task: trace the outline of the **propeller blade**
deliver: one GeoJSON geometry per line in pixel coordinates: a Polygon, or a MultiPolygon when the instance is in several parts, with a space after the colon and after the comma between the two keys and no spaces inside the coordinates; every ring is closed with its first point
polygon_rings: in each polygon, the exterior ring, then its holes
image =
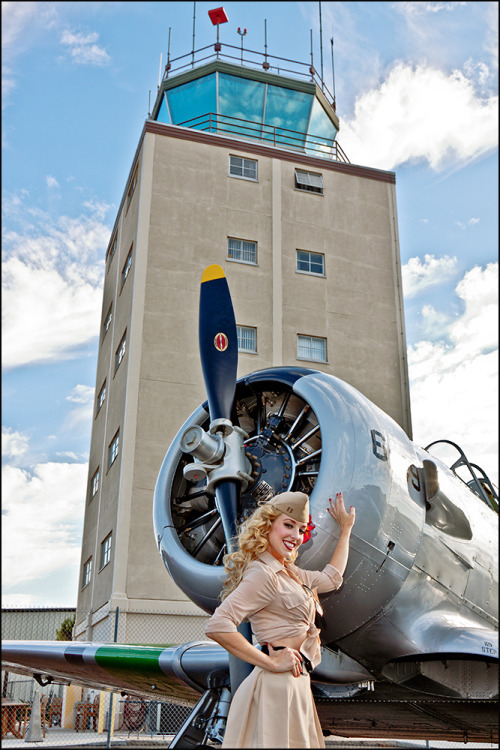
{"type": "Polygon", "coordinates": [[[236,524],[236,520],[239,502],[240,486],[238,483],[230,481],[223,481],[216,485],[215,490],[216,506],[219,512],[222,522],[226,544],[226,549],[229,554],[233,553],[236,549],[236,537],[237,531],[236,524]]]}
{"type": "Polygon", "coordinates": [[[209,265],[203,273],[200,294],[199,327],[199,339],[201,363],[208,400],[211,421],[218,419],[230,419],[235,392],[238,360],[237,333],[234,312],[227,282],[223,269],[218,265],[209,265]]]}

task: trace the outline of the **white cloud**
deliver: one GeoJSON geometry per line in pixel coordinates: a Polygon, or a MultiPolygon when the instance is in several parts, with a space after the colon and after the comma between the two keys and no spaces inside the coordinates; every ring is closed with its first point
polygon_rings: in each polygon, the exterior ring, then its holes
{"type": "Polygon", "coordinates": [[[465,305],[464,313],[449,325],[449,343],[421,341],[408,349],[414,442],[424,446],[437,439],[448,439],[454,441],[464,450],[470,461],[480,465],[497,485],[498,483],[498,264],[491,263],[484,268],[476,267],[467,272],[455,290],[465,305]]]}
{"type": "Polygon", "coordinates": [[[401,2],[397,3],[403,12],[409,15],[420,15],[430,13],[436,13],[440,11],[452,11],[458,6],[465,6],[467,2],[422,2],[419,1],[415,2],[401,2]]]}
{"type": "Polygon", "coordinates": [[[98,335],[102,300],[102,282],[104,267],[104,255],[109,237],[109,228],[103,224],[101,215],[80,216],[76,219],[63,216],[54,220],[39,211],[31,210],[32,225],[26,225],[21,232],[7,231],[3,239],[5,259],[2,265],[2,355],[4,368],[70,357],[78,347],[91,341],[98,335]]]}
{"type": "Polygon", "coordinates": [[[32,472],[5,465],[2,471],[3,508],[2,513],[2,537],[3,579],[11,587],[23,582],[41,579],[57,570],[70,566],[79,565],[81,548],[81,537],[88,464],[64,463],[47,463],[35,466],[32,472]]]}
{"type": "Polygon", "coordinates": [[[48,188],[55,188],[59,187],[59,184],[56,178],[50,175],[46,175],[46,183],[48,188]]]}
{"type": "Polygon", "coordinates": [[[15,68],[13,64],[16,57],[25,51],[39,33],[53,27],[57,16],[56,3],[48,2],[1,2],[2,36],[2,106],[4,107],[8,102],[9,95],[16,85],[16,77],[15,68]]]}
{"type": "Polygon", "coordinates": [[[452,278],[456,271],[457,265],[457,257],[443,256],[437,259],[434,255],[426,254],[423,263],[418,256],[410,259],[407,263],[402,266],[402,276],[404,296],[408,299],[417,295],[428,288],[442,283],[452,278]]]}
{"type": "Polygon", "coordinates": [[[105,49],[96,44],[99,36],[95,31],[89,34],[75,33],[65,30],[62,34],[61,39],[61,43],[67,47],[72,60],[78,64],[84,64],[101,66],[106,64],[110,61],[110,57],[105,49]]]}
{"type": "Polygon", "coordinates": [[[340,141],[351,162],[389,170],[409,161],[426,161],[433,170],[440,171],[455,163],[464,164],[488,153],[498,145],[498,96],[478,97],[473,81],[457,69],[449,75],[433,67],[422,65],[415,67],[399,62],[379,86],[362,94],[356,101],[354,118],[342,122],[340,141]],[[457,122],[467,121],[467,128],[457,127],[457,122]]]}
{"type": "Polygon", "coordinates": [[[11,428],[2,426],[2,457],[9,458],[17,458],[25,453],[29,446],[28,436],[22,432],[16,431],[11,428]]]}
{"type": "Polygon", "coordinates": [[[468,220],[469,221],[463,222],[456,222],[459,227],[463,230],[476,224],[481,220],[477,217],[473,217],[468,220]]]}
{"type": "Polygon", "coordinates": [[[433,305],[424,305],[421,311],[422,319],[422,327],[421,325],[422,334],[430,340],[442,339],[448,335],[450,323],[450,316],[447,314],[436,310],[433,305]]]}
{"type": "Polygon", "coordinates": [[[66,423],[66,427],[73,432],[78,426],[82,426],[87,430],[92,421],[93,410],[94,406],[94,396],[95,388],[84,385],[77,385],[67,397],[66,395],[66,400],[78,405],[67,414],[66,423]]]}

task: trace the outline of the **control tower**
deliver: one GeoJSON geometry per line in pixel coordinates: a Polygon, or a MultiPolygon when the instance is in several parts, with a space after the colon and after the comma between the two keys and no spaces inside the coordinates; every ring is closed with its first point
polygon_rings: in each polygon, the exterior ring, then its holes
{"type": "Polygon", "coordinates": [[[168,578],[153,539],[152,502],[157,474],[172,437],[205,397],[198,347],[199,286],[203,269],[212,263],[222,265],[231,290],[239,336],[239,375],[270,366],[300,365],[326,371],[350,383],[390,415],[411,435],[410,410],[394,173],[351,164],[337,141],[339,123],[333,97],[311,64],[279,59],[267,54],[247,53],[217,42],[214,46],[168,61],[152,112],[144,124],[107,250],[84,529],[75,637],[85,640],[112,640],[116,607],[120,612],[117,640],[172,643],[201,638],[206,617],[168,578]]]}

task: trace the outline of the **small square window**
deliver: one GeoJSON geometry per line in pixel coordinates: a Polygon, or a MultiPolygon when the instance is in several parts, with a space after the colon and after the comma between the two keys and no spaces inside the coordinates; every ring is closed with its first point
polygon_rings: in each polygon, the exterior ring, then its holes
{"type": "Polygon", "coordinates": [[[234,238],[228,238],[228,259],[244,263],[257,265],[257,243],[252,241],[236,239],[234,238]]]}
{"type": "Polygon", "coordinates": [[[112,303],[109,308],[108,312],[104,321],[103,328],[103,340],[107,333],[110,328],[112,321],[112,303]]]}
{"type": "Polygon", "coordinates": [[[110,562],[111,556],[112,534],[110,533],[104,540],[101,545],[101,558],[100,571],[106,565],[110,562]]]}
{"type": "Polygon", "coordinates": [[[322,194],[324,188],[322,175],[320,174],[308,172],[297,169],[295,171],[295,186],[297,189],[314,192],[322,194]]]}
{"type": "Polygon", "coordinates": [[[98,468],[92,477],[91,482],[91,499],[97,494],[99,487],[99,468],[98,468]]]}
{"type": "Polygon", "coordinates": [[[106,382],[105,380],[98,395],[97,400],[97,404],[96,417],[99,412],[104,403],[104,402],[106,398],[106,382]]]}
{"type": "Polygon", "coordinates": [[[83,568],[82,581],[82,589],[86,587],[90,583],[92,570],[92,556],[84,564],[83,568]]]}
{"type": "Polygon", "coordinates": [[[118,455],[119,451],[119,430],[115,435],[112,441],[109,446],[108,451],[108,470],[116,459],[118,455]]]}
{"type": "Polygon", "coordinates": [[[126,351],[126,331],[121,340],[118,348],[115,355],[115,373],[120,365],[125,355],[126,351]]]}
{"type": "Polygon", "coordinates": [[[298,272],[324,276],[324,256],[323,254],[300,250],[297,250],[296,259],[296,267],[298,272]]]}
{"type": "Polygon", "coordinates": [[[326,339],[322,338],[303,335],[297,335],[297,358],[302,359],[321,362],[327,362],[326,339]]]}
{"type": "Polygon", "coordinates": [[[132,247],[131,247],[124,265],[121,276],[121,287],[122,289],[128,276],[132,263],[132,247]]]}
{"type": "Polygon", "coordinates": [[[237,334],[238,352],[257,353],[256,340],[257,332],[257,328],[237,325],[237,334]]]}
{"type": "Polygon", "coordinates": [[[250,180],[257,181],[257,161],[240,157],[230,155],[229,175],[232,176],[250,180]]]}

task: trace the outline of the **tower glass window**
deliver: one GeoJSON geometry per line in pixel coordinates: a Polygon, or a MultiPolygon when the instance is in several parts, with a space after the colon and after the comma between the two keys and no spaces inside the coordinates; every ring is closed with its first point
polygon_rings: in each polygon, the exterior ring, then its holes
{"type": "Polygon", "coordinates": [[[298,272],[324,276],[324,254],[317,253],[301,250],[297,250],[296,259],[296,268],[298,272]]]}
{"type": "Polygon", "coordinates": [[[82,588],[84,588],[90,583],[92,570],[92,556],[84,564],[83,568],[82,581],[82,588]]]}
{"type": "MultiPolygon", "coordinates": [[[[231,63],[213,61],[207,70],[185,71],[176,82],[175,76],[162,82],[162,88],[152,117],[159,122],[215,133],[225,136],[257,140],[271,146],[292,149],[329,159],[339,158],[335,145],[335,139],[338,129],[338,122],[330,101],[330,108],[319,98],[314,84],[296,80],[280,74],[267,80],[256,71],[254,75],[231,63]]],[[[347,160],[344,154],[341,160],[347,160]]]]}
{"type": "Polygon", "coordinates": [[[222,73],[219,73],[219,84],[218,88],[219,102],[219,115],[217,124],[218,132],[229,134],[241,134],[248,138],[255,138],[260,140],[262,136],[262,122],[265,99],[265,83],[222,73]]]}
{"type": "Polygon", "coordinates": [[[227,258],[230,260],[257,265],[257,243],[252,241],[243,240],[232,238],[228,238],[228,251],[227,258]]]}
{"type": "Polygon", "coordinates": [[[230,159],[229,172],[230,176],[257,181],[257,161],[255,160],[230,155],[230,159]]]}
{"type": "Polygon", "coordinates": [[[305,140],[308,128],[308,124],[313,98],[310,94],[292,90],[278,86],[268,85],[265,115],[265,123],[276,129],[276,140],[282,145],[292,148],[304,150],[305,140]]]}
{"type": "Polygon", "coordinates": [[[321,362],[326,362],[326,338],[315,337],[304,335],[297,335],[297,359],[302,359],[321,362]]]}
{"type": "Polygon", "coordinates": [[[168,90],[166,93],[170,115],[174,124],[183,125],[190,128],[208,130],[208,115],[217,113],[216,88],[216,74],[212,73],[168,90]]]}
{"type": "Polygon", "coordinates": [[[253,327],[249,327],[237,325],[237,332],[238,352],[257,353],[256,341],[257,333],[257,329],[253,327]]]}
{"type": "Polygon", "coordinates": [[[100,570],[106,566],[110,562],[111,556],[112,534],[111,532],[103,541],[101,545],[101,551],[100,570]]]}
{"type": "Polygon", "coordinates": [[[109,446],[108,453],[108,469],[113,464],[117,457],[119,452],[119,430],[115,435],[112,441],[109,446]]]}

